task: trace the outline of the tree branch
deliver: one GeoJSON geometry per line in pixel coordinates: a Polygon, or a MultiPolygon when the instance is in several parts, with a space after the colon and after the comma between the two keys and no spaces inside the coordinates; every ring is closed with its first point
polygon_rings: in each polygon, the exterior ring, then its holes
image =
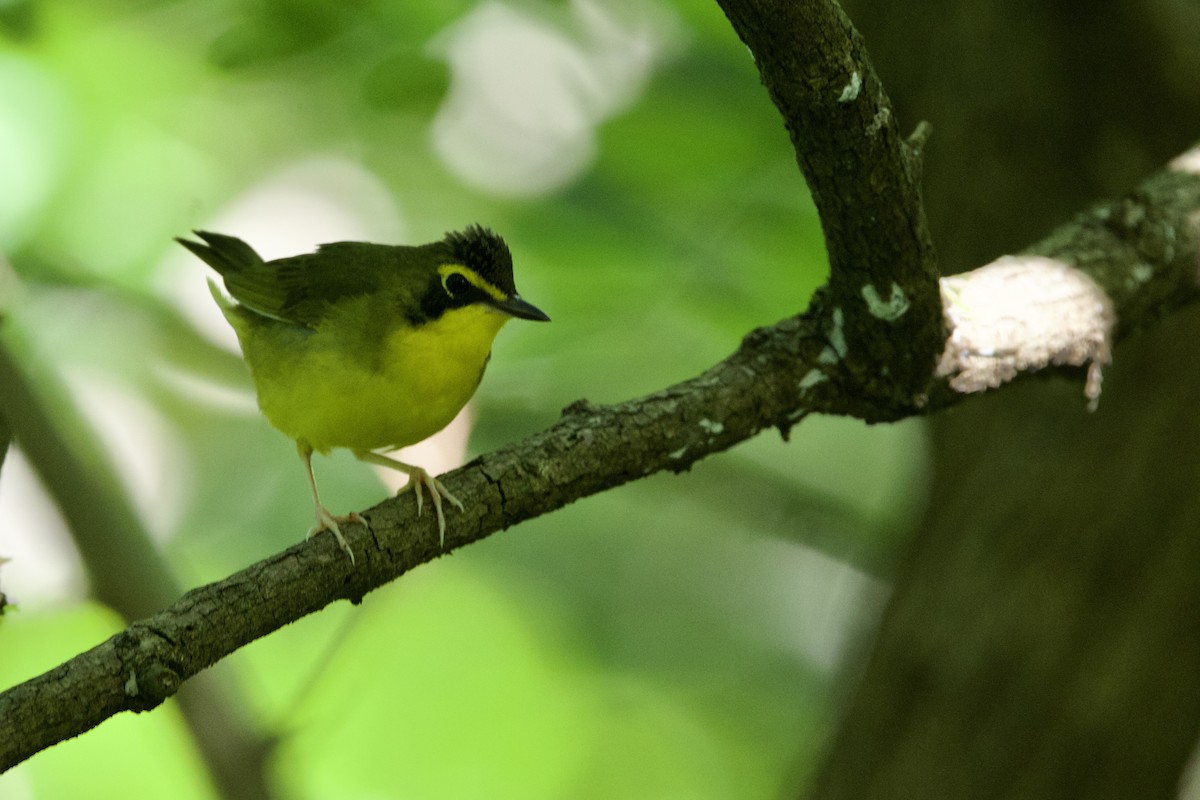
{"type": "MultiPolygon", "coordinates": [[[[735,353],[697,377],[643,398],[605,407],[577,401],[547,430],[470,463],[443,478],[452,493],[472,500],[446,532],[449,551],[568,503],[659,471],[682,471],[706,456],[726,449],[770,426],[784,431],[811,412],[847,414],[871,421],[896,420],[958,402],[963,396],[929,375],[947,337],[916,185],[917,161],[894,131],[894,119],[853,29],[833,4],[811,2],[720,2],[754,53],[768,88],[784,116],[818,204],[830,246],[831,280],[805,313],[749,334],[735,353]],[[801,42],[818,42],[812,52],[797,53],[801,42]]],[[[439,555],[433,520],[418,520],[411,497],[387,500],[364,513],[372,530],[347,525],[346,537],[359,556],[354,568],[328,535],[294,546],[217,583],[195,589],[167,608],[53,670],[0,694],[0,771],[48,746],[84,732],[115,713],[152,709],[190,677],[248,643],[341,598],[358,603],[363,595],[439,555]]],[[[1181,168],[1156,175],[1125,200],[1097,208],[1031,249],[1085,270],[1107,294],[1117,314],[1117,338],[1196,298],[1196,268],[1200,250],[1200,170],[1181,168]]]]}
{"type": "Polygon", "coordinates": [[[935,254],[926,223],[920,192],[921,149],[929,131],[923,124],[907,142],[901,135],[896,115],[867,54],[863,40],[835,1],[829,0],[717,0],[738,34],[752,53],[764,84],[783,119],[821,220],[830,261],[829,310],[842,309],[846,346],[845,369],[859,387],[857,395],[880,404],[883,417],[925,392],[944,341],[935,254]],[[872,313],[873,298],[893,298],[898,315],[872,313]]]}
{"type": "MultiPolygon", "coordinates": [[[[387,501],[364,513],[372,525],[369,533],[357,525],[344,530],[359,559],[353,567],[329,536],[321,536],[273,556],[225,580],[192,591],[164,611],[142,621],[52,671],[0,694],[0,769],[5,769],[47,746],[85,731],[117,712],[150,710],[176,691],[181,683],[240,647],[340,598],[357,602],[367,592],[442,554],[430,515],[419,521],[410,496],[387,501]]],[[[549,430],[458,469],[443,479],[454,494],[472,499],[447,532],[446,547],[451,550],[580,498],[663,469],[682,470],[707,454],[728,448],[778,420],[787,425],[786,414],[800,406],[797,386],[806,362],[813,363],[824,344],[803,319],[792,319],[752,337],[748,345],[699,377],[640,400],[606,408],[579,402],[566,409],[563,419],[549,430]]]]}
{"type": "MultiPolygon", "coordinates": [[[[1114,339],[1154,323],[1165,313],[1196,300],[1200,293],[1200,219],[1195,211],[1200,200],[1200,145],[1123,198],[1097,205],[1019,256],[1005,256],[970,272],[942,279],[943,300],[951,332],[937,372],[955,392],[975,392],[997,387],[1021,374],[1052,365],[1088,366],[1085,392],[1094,407],[1100,396],[1100,369],[1109,363],[1114,339]]],[[[945,386],[941,398],[933,401],[933,408],[945,401],[945,386]]]]}
{"type": "MultiPolygon", "coordinates": [[[[843,345],[821,319],[823,312],[798,316],[750,333],[736,352],[701,375],[643,398],[605,407],[576,401],[550,429],[477,459],[443,478],[452,493],[472,500],[447,530],[447,552],[579,499],[660,471],[684,471],[701,458],[725,450],[770,426],[786,430],[809,412],[836,413],[878,419],[879,407],[851,393],[856,387],[833,357],[843,345]]],[[[410,497],[390,498],[364,513],[372,527],[348,526],[345,532],[359,559],[354,568],[329,536],[320,536],[270,557],[222,581],[192,590],[171,606],[49,672],[0,694],[0,771],[43,749],[88,730],[117,712],[150,710],[176,691],[181,682],[252,641],[342,598],[358,603],[364,594],[441,555],[432,518],[418,519],[410,497]]],[[[1037,252],[1054,252],[1059,259],[1096,265],[1095,276],[1125,285],[1141,269],[1150,269],[1155,278],[1138,292],[1104,284],[1124,318],[1117,335],[1127,335],[1142,323],[1130,315],[1137,310],[1148,320],[1198,299],[1195,276],[1199,255],[1200,174],[1170,169],[1150,179],[1132,195],[1156,232],[1154,239],[1175,241],[1170,251],[1144,245],[1145,225],[1112,227],[1112,208],[1129,206],[1129,199],[1098,207],[1031,248],[1037,252]],[[1102,259],[1094,247],[1110,249],[1102,259]]],[[[930,407],[943,407],[963,398],[945,386],[930,407]]]]}

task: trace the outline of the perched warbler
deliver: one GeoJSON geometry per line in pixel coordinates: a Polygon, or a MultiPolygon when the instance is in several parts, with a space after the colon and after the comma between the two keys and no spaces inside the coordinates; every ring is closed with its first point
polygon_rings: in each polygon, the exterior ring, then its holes
{"type": "Polygon", "coordinates": [[[520,297],[514,285],[511,254],[501,236],[474,224],[435,243],[418,246],[394,246],[356,242],[324,243],[315,253],[265,261],[240,238],[195,230],[201,241],[176,240],[219,273],[232,300],[209,282],[214,297],[238,338],[256,390],[260,408],[273,426],[296,441],[315,504],[316,522],[309,535],[328,529],[354,561],[338,524],[365,521],[358,514],[334,515],[321,504],[311,464],[312,453],[347,447],[359,460],[407,473],[421,513],[423,488],[428,490],[437,514],[440,542],[444,544],[443,498],[463,509],[462,503],[425,470],[373,451],[413,445],[444,428],[477,390],[497,332],[512,317],[547,322],[550,317],[520,297]]]}

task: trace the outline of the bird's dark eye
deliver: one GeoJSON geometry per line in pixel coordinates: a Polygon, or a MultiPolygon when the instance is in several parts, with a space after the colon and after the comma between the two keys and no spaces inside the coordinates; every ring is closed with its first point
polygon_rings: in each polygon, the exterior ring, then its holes
{"type": "Polygon", "coordinates": [[[461,295],[470,288],[470,282],[460,273],[455,272],[446,277],[444,284],[447,291],[452,297],[461,295]]]}

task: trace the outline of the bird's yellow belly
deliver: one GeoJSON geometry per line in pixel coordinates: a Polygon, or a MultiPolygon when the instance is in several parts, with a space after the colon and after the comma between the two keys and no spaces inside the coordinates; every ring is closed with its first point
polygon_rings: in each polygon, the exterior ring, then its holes
{"type": "Polygon", "coordinates": [[[284,364],[276,358],[261,369],[244,341],[263,412],[277,429],[323,453],[337,446],[359,451],[403,447],[423,440],[449,424],[474,393],[482,375],[495,334],[509,317],[489,310],[468,308],[448,312],[440,319],[418,328],[393,331],[372,352],[349,355],[345,344],[320,330],[307,335],[284,364]]]}

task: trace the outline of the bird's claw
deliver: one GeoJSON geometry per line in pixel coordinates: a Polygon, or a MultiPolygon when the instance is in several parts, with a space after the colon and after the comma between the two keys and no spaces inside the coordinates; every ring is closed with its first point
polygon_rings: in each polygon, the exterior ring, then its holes
{"type": "Polygon", "coordinates": [[[439,534],[439,546],[444,548],[445,520],[442,503],[443,498],[456,506],[461,511],[465,508],[462,502],[446,489],[442,483],[422,468],[413,468],[409,481],[396,495],[402,494],[410,490],[414,491],[416,498],[419,518],[423,509],[423,494],[422,489],[428,490],[436,512],[439,534]]]}
{"type": "Polygon", "coordinates": [[[340,524],[347,524],[360,523],[367,526],[365,518],[354,512],[343,515],[334,515],[323,506],[318,504],[316,508],[316,523],[309,531],[307,536],[311,537],[322,531],[327,530],[333,533],[338,544],[349,557],[353,566],[355,563],[355,556],[340,530],[340,524]]]}

